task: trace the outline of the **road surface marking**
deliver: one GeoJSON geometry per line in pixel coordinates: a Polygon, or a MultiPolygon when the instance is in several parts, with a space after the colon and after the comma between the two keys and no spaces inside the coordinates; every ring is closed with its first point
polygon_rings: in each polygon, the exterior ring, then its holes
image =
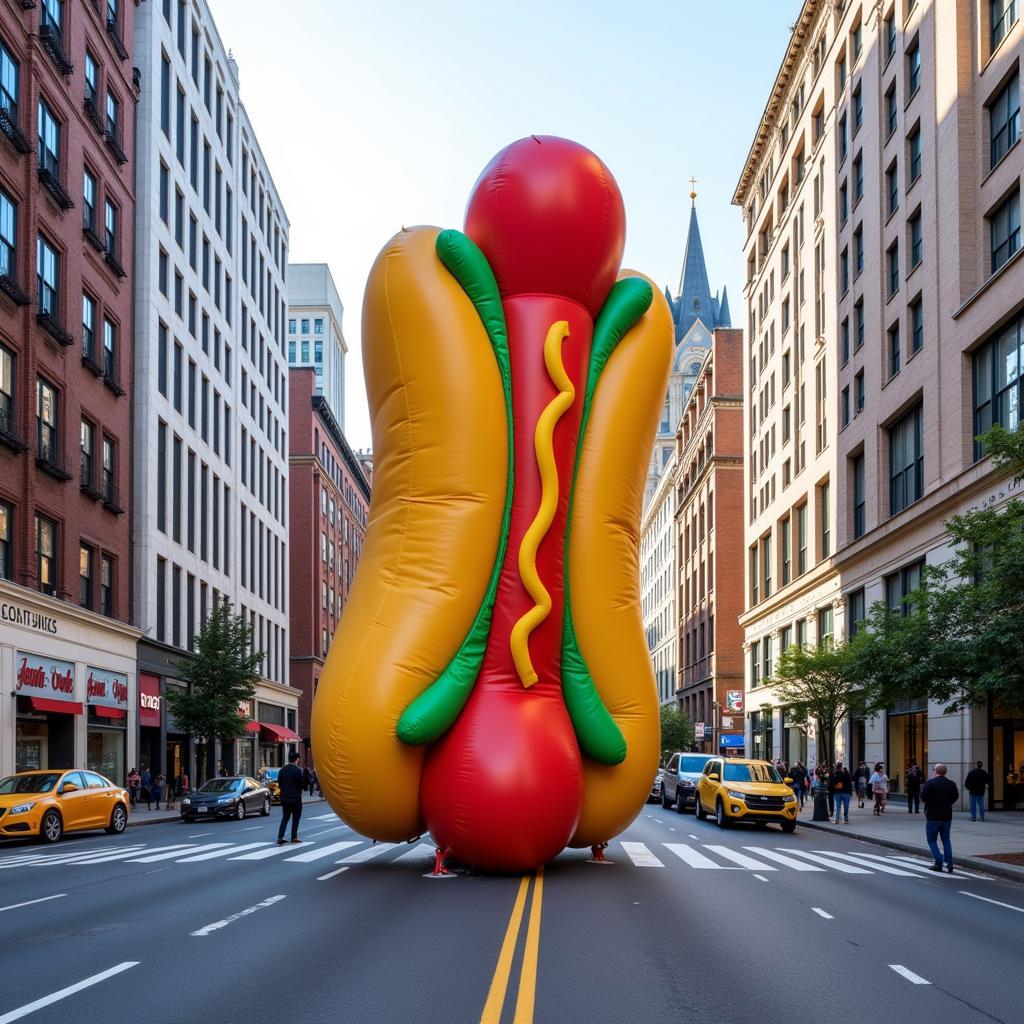
{"type": "Polygon", "coordinates": [[[0,907],[0,913],[7,911],[56,899],[66,897],[68,894],[56,894],[36,899],[3,907],[0,907]]]}
{"type": "Polygon", "coordinates": [[[897,964],[891,964],[888,966],[898,974],[905,978],[913,984],[918,985],[930,985],[931,983],[925,979],[911,971],[903,965],[897,964]]]}
{"type": "Polygon", "coordinates": [[[664,867],[663,863],[643,842],[627,842],[623,841],[621,845],[633,864],[639,867],[664,867]]]}
{"type": "Polygon", "coordinates": [[[677,830],[673,827],[669,827],[669,831],[675,831],[677,830]]]}
{"type": "Polygon", "coordinates": [[[688,837],[693,840],[698,841],[699,841],[699,837],[697,835],[693,834],[688,834],[688,837]]]}
{"type": "Polygon", "coordinates": [[[249,826],[238,830],[240,831],[253,830],[258,829],[264,827],[261,825],[254,826],[249,826]]]}
{"type": "MultiPolygon", "coordinates": [[[[752,876],[763,882],[768,882],[768,878],[758,873],[756,873],[752,876]]],[[[774,868],[770,868],[770,870],[775,870],[774,868]]]]}
{"type": "Polygon", "coordinates": [[[378,843],[345,858],[335,863],[361,863],[369,860],[395,849],[400,844],[394,843],[378,843]]]}
{"type": "Polygon", "coordinates": [[[215,834],[212,832],[207,832],[189,836],[188,838],[191,839],[203,837],[215,834]]]}
{"type": "Polygon", "coordinates": [[[290,848],[290,844],[284,844],[246,854],[236,857],[231,857],[232,860],[262,860],[273,856],[280,855],[295,851],[290,848]]]}
{"type": "Polygon", "coordinates": [[[286,895],[275,895],[255,905],[219,921],[213,923],[190,933],[193,937],[203,937],[230,924],[239,919],[257,912],[262,909],[273,905],[286,898],[286,895]]]}
{"type": "Polygon", "coordinates": [[[204,851],[233,846],[235,844],[223,843],[216,843],[192,848],[189,850],[181,850],[169,851],[138,857],[126,858],[129,863],[151,863],[181,857],[187,853],[199,853],[204,851]]]}
{"type": "MultiPolygon", "coordinates": [[[[219,849],[188,856],[184,856],[176,863],[186,863],[199,862],[227,856],[246,850],[268,846],[267,841],[262,841],[230,846],[225,849],[219,849]]],[[[185,853],[189,851],[181,851],[185,853]]]]}
{"type": "Polygon", "coordinates": [[[691,867],[699,869],[728,870],[739,870],[739,868],[718,864],[698,851],[685,844],[665,843],[664,846],[691,867]]]}
{"type": "Polygon", "coordinates": [[[821,908],[817,907],[811,907],[812,911],[816,914],[824,919],[829,920],[834,919],[834,916],[828,913],[821,908]]]}
{"type": "Polygon", "coordinates": [[[543,874],[544,870],[543,865],[537,868],[531,902],[530,912],[514,1016],[514,1024],[532,1024],[534,1016],[536,982],[541,919],[541,908],[543,896],[543,874]]]}
{"type": "Polygon", "coordinates": [[[515,948],[518,938],[530,880],[530,875],[523,875],[515,900],[481,1018],[480,1024],[500,1024],[515,948]]]}
{"type": "Polygon", "coordinates": [[[799,872],[824,872],[824,868],[799,861],[780,853],[770,850],[752,846],[748,846],[743,848],[751,851],[766,859],[771,860],[789,867],[799,872]]]}
{"type": "Polygon", "coordinates": [[[327,829],[314,833],[309,834],[305,837],[309,839],[321,836],[339,830],[349,830],[349,826],[343,825],[339,825],[332,828],[327,829]]]}
{"type": "Polygon", "coordinates": [[[1024,908],[1005,903],[978,895],[967,891],[959,890],[959,894],[971,897],[988,903],[1019,912],[1024,913],[1024,908]]]}
{"type": "Polygon", "coordinates": [[[139,964],[136,960],[122,963],[51,994],[43,997],[0,1016],[0,1024],[10,1024],[36,1011],[61,1000],[77,992],[103,981],[139,964]]]}
{"type": "Polygon", "coordinates": [[[768,871],[777,871],[775,867],[764,863],[725,846],[705,844],[704,848],[717,854],[725,859],[733,862],[744,868],[768,871]]]}
{"type": "Polygon", "coordinates": [[[337,820],[337,815],[333,812],[324,814],[318,816],[314,816],[311,820],[320,821],[324,821],[333,819],[337,820]]]}
{"type": "MultiPolygon", "coordinates": [[[[58,854],[27,856],[16,861],[3,863],[0,868],[6,869],[18,867],[37,866],[45,865],[50,863],[61,864],[76,858],[97,855],[99,851],[93,850],[75,850],[77,851],[58,854]]],[[[115,847],[119,850],[129,849],[135,852],[141,852],[144,848],[142,844],[135,844],[130,847],[115,847]]]]}
{"type": "Polygon", "coordinates": [[[658,823],[663,823],[662,820],[663,819],[654,818],[653,820],[658,823]]]}
{"type": "Polygon", "coordinates": [[[819,851],[817,853],[837,858],[847,862],[861,865],[882,873],[906,877],[917,877],[914,873],[902,867],[898,867],[887,864],[883,858],[876,858],[865,865],[859,856],[830,851],[819,851]]]}
{"type": "Polygon", "coordinates": [[[415,860],[422,860],[423,858],[433,856],[436,848],[426,843],[420,843],[405,853],[395,859],[395,862],[399,862],[415,860]]]}
{"type": "MultiPolygon", "coordinates": [[[[917,858],[896,856],[889,859],[897,862],[901,866],[903,866],[917,870],[926,872],[933,877],[937,876],[941,877],[939,872],[933,872],[928,862],[917,858]]],[[[963,871],[957,868],[957,873],[964,878],[982,878],[985,876],[963,871]]],[[[952,878],[953,876],[947,873],[945,877],[952,878]]]]}
{"type": "Polygon", "coordinates": [[[164,851],[177,850],[182,854],[193,848],[194,844],[173,844],[151,848],[140,847],[126,851],[84,854],[69,860],[66,864],[86,864],[105,863],[164,851]]]}
{"type": "Polygon", "coordinates": [[[870,870],[848,864],[823,856],[788,847],[785,849],[792,855],[804,858],[813,862],[818,863],[837,871],[850,874],[871,874],[870,870]]]}
{"type": "Polygon", "coordinates": [[[330,855],[333,853],[359,845],[359,841],[349,841],[336,843],[306,851],[290,857],[285,858],[290,862],[308,863],[330,855]]]}
{"type": "Polygon", "coordinates": [[[317,878],[320,881],[328,880],[350,869],[348,866],[343,866],[317,878]]]}

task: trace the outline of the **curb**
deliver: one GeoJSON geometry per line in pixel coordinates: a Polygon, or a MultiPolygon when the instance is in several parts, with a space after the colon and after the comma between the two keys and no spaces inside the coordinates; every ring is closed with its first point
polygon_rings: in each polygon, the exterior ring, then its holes
{"type": "MultiPolygon", "coordinates": [[[[890,839],[878,837],[857,832],[844,832],[809,820],[799,821],[797,825],[833,835],[844,835],[856,840],[920,856],[922,852],[921,846],[890,839]]],[[[976,857],[955,857],[956,864],[972,870],[1014,881],[1018,883],[1024,883],[1024,869],[998,862],[976,857]]]]}
{"type": "MultiPolygon", "coordinates": [[[[178,821],[182,820],[179,812],[168,813],[160,817],[155,817],[138,820],[132,820],[132,816],[130,813],[127,827],[138,827],[178,821]]],[[[325,802],[325,798],[318,797],[303,801],[303,806],[316,804],[325,802]]]]}

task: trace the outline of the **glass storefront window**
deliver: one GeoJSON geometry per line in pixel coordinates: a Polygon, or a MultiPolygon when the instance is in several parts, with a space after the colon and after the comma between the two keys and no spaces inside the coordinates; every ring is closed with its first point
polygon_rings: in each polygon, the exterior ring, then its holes
{"type": "Polygon", "coordinates": [[[123,785],[126,779],[125,760],[125,751],[126,733],[124,729],[104,728],[90,726],[87,735],[87,759],[86,768],[104,775],[117,785],[123,785]]]}
{"type": "Polygon", "coordinates": [[[247,776],[254,776],[253,755],[253,744],[250,740],[244,739],[236,740],[236,746],[235,761],[237,774],[247,776]]]}
{"type": "Polygon", "coordinates": [[[927,748],[927,711],[918,711],[907,714],[889,714],[888,721],[887,773],[890,779],[890,793],[896,794],[905,792],[905,782],[907,767],[912,757],[926,774],[928,765],[927,748]]]}
{"type": "Polygon", "coordinates": [[[20,772],[49,767],[48,748],[48,723],[44,721],[19,720],[16,727],[16,760],[15,771],[20,772]]]}

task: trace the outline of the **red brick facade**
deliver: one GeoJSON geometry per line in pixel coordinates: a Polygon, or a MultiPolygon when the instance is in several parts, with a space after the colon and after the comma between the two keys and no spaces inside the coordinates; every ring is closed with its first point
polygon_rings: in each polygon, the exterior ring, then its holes
{"type": "Polygon", "coordinates": [[[290,657],[291,685],[300,691],[298,731],[303,738],[309,737],[312,702],[329,645],[348,596],[365,535],[371,487],[325,400],[317,394],[314,368],[289,369],[290,657]]]}
{"type": "Polygon", "coordinates": [[[136,93],[131,58],[134,0],[28,3],[0,0],[0,35],[7,71],[0,96],[0,189],[12,235],[0,256],[0,359],[0,386],[9,373],[11,386],[0,400],[0,512],[7,521],[6,575],[15,583],[44,590],[63,600],[86,605],[127,622],[130,618],[130,544],[132,381],[133,143],[136,93]],[[55,527],[54,562],[45,561],[42,582],[36,548],[37,522],[55,527]],[[91,340],[85,327],[85,295],[91,303],[91,340]],[[91,437],[91,457],[81,454],[85,434],[91,437]],[[43,427],[37,422],[40,399],[46,413],[43,427]],[[79,579],[83,563],[91,575],[79,579]]]}

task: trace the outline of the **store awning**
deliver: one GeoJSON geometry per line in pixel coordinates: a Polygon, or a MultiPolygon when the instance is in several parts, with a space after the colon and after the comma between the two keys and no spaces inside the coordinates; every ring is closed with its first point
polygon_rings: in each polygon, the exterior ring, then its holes
{"type": "Polygon", "coordinates": [[[99,705],[90,705],[93,714],[100,718],[115,719],[122,719],[126,718],[127,714],[126,710],[117,708],[113,708],[99,705]]]}
{"type": "Polygon", "coordinates": [[[260,722],[255,721],[248,721],[245,727],[248,732],[254,734],[260,732],[261,728],[260,722]]]}
{"type": "Polygon", "coordinates": [[[259,724],[261,739],[272,742],[301,742],[301,737],[292,730],[284,726],[264,723],[259,724]]]}
{"type": "Polygon", "coordinates": [[[48,698],[34,697],[28,697],[31,709],[35,711],[79,715],[83,713],[83,706],[80,702],[68,701],[61,701],[48,698]]]}

